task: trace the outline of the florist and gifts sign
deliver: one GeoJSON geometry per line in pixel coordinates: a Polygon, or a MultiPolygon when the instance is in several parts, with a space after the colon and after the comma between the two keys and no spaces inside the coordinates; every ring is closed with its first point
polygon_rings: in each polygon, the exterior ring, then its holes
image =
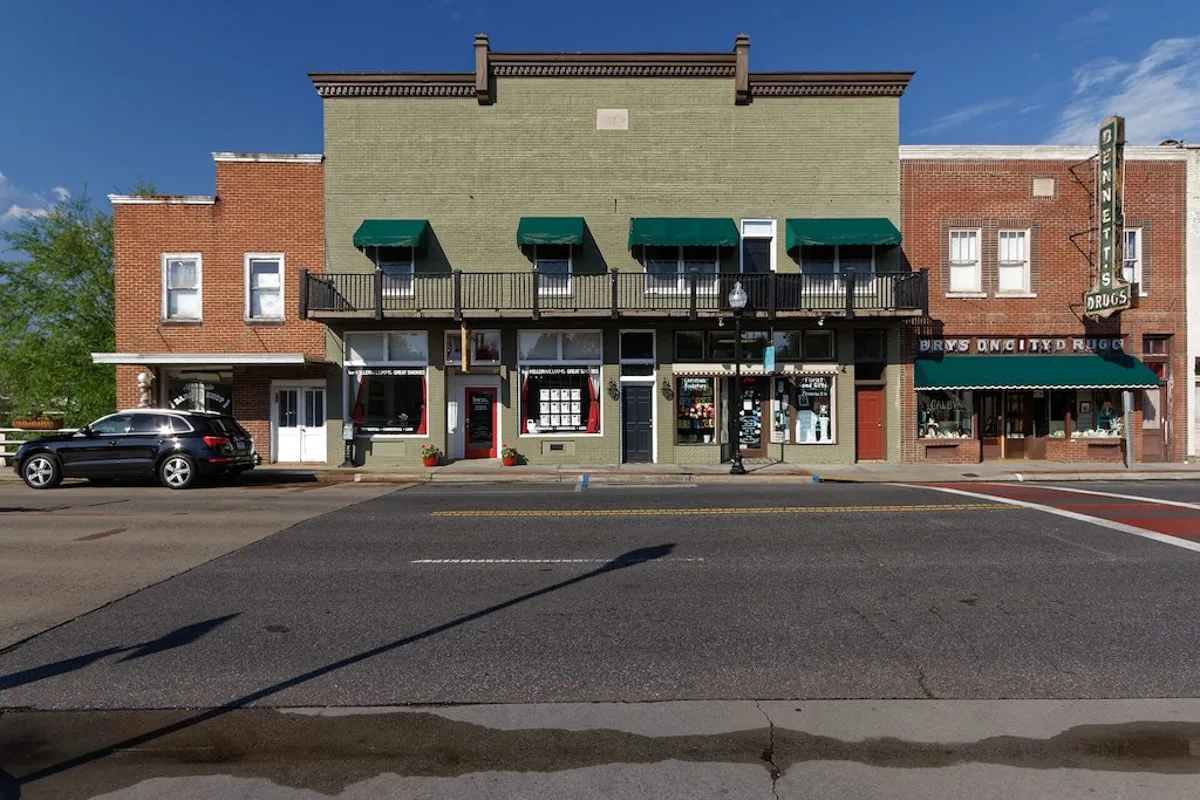
{"type": "Polygon", "coordinates": [[[961,337],[957,338],[921,338],[918,344],[919,353],[923,355],[962,354],[1080,354],[1123,352],[1123,338],[1061,337],[961,337]]]}

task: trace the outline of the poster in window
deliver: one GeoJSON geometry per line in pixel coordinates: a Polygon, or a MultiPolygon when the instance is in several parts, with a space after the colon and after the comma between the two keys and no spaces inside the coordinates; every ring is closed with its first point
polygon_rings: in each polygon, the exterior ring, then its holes
{"type": "Polygon", "coordinates": [[[784,443],[788,441],[790,407],[790,382],[785,379],[775,379],[774,384],[774,399],[772,411],[771,443],[784,443]]]}
{"type": "Polygon", "coordinates": [[[536,367],[522,369],[521,412],[521,433],[538,434],[571,432],[580,433],[600,433],[600,406],[596,391],[599,381],[599,369],[594,367],[536,367]]]}
{"type": "Polygon", "coordinates": [[[796,405],[797,409],[796,440],[797,444],[832,444],[833,419],[832,392],[833,377],[828,376],[803,376],[796,379],[796,405]]]}

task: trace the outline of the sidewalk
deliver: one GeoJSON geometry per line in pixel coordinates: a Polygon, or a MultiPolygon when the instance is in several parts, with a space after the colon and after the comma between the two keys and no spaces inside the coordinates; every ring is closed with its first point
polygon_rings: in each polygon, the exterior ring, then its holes
{"type": "MultiPolygon", "coordinates": [[[[506,467],[493,460],[471,460],[430,468],[415,466],[340,468],[317,468],[312,470],[319,481],[334,482],[349,481],[411,483],[562,483],[653,485],[733,483],[760,481],[776,483],[806,483],[829,482],[867,483],[880,482],[917,483],[988,481],[1200,480],[1200,464],[1145,464],[1129,470],[1113,465],[1036,462],[995,463],[964,465],[902,464],[815,465],[746,462],[747,475],[729,475],[729,465],[702,466],[656,465],[537,465],[506,467]]],[[[259,472],[293,470],[298,467],[260,467],[259,472]]]]}

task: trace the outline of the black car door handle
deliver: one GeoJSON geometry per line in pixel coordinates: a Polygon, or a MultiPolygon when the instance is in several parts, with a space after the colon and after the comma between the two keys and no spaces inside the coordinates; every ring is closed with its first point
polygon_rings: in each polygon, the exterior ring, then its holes
{"type": "Polygon", "coordinates": [[[114,446],[118,444],[118,440],[111,440],[110,439],[109,444],[114,446]]]}

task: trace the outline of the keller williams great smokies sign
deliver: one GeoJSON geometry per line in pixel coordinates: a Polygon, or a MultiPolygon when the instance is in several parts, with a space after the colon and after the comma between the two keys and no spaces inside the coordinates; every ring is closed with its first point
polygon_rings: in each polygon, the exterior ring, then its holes
{"type": "Polygon", "coordinates": [[[1124,169],[1123,155],[1124,139],[1124,118],[1112,115],[1106,119],[1100,128],[1097,194],[1099,230],[1099,260],[1097,285],[1084,295],[1085,315],[1103,318],[1131,307],[1133,294],[1130,284],[1124,282],[1122,274],[1124,234],[1122,201],[1124,169]]]}

